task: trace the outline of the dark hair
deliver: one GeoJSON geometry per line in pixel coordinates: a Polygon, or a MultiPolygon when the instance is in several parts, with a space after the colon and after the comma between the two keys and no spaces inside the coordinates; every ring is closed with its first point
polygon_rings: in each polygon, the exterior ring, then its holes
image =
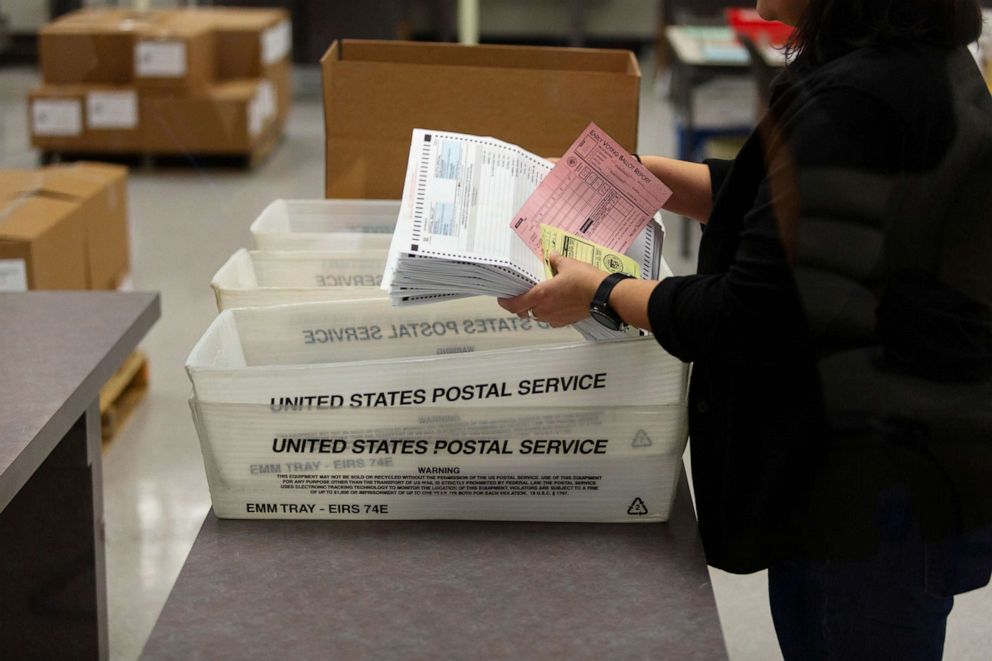
{"type": "Polygon", "coordinates": [[[978,0],[810,0],[808,5],[796,28],[788,48],[791,53],[801,54],[816,65],[860,47],[912,42],[929,44],[948,49],[970,43],[978,39],[982,31],[982,15],[978,0]]]}

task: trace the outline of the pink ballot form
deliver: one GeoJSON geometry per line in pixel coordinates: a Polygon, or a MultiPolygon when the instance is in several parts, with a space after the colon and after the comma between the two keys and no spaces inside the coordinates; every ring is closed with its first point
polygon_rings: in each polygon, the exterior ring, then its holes
{"type": "Polygon", "coordinates": [[[540,227],[542,223],[559,228],[616,251],[624,252],[671,195],[672,191],[594,123],[590,123],[525,202],[511,222],[513,229],[536,255],[542,256],[540,227]]]}

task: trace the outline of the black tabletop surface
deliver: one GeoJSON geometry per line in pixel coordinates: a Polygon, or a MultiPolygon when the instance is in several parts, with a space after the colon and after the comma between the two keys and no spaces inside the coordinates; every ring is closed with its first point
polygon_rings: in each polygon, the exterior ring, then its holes
{"type": "Polygon", "coordinates": [[[453,521],[325,521],[219,520],[210,512],[142,655],[146,659],[398,659],[726,659],[726,652],[688,492],[683,477],[671,520],[664,524],[573,524],[453,521]]]}

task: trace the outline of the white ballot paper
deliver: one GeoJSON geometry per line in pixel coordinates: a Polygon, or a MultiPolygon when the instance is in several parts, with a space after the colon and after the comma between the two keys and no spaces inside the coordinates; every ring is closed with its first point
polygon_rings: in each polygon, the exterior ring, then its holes
{"type": "MultiPolygon", "coordinates": [[[[543,262],[512,229],[510,222],[552,168],[552,163],[517,146],[493,138],[415,128],[412,137],[404,193],[382,283],[394,305],[407,305],[476,295],[506,297],[521,294],[545,278],[543,262]]],[[[650,222],[628,247],[626,254],[639,264],[644,280],[658,277],[663,230],[657,222],[650,222]]],[[[625,336],[624,332],[611,331],[589,318],[574,325],[587,339],[606,339],[625,336]]]]}

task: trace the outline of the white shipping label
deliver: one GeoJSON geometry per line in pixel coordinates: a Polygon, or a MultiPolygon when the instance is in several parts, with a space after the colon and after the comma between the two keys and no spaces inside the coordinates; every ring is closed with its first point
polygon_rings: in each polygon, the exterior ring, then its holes
{"type": "Polygon", "coordinates": [[[259,84],[258,93],[260,97],[261,101],[263,117],[266,121],[270,118],[275,116],[276,112],[276,97],[274,87],[269,80],[262,80],[259,84]]]}
{"type": "Polygon", "coordinates": [[[28,291],[27,278],[25,261],[21,259],[0,259],[0,291],[12,292],[23,291],[28,291]]]}
{"type": "Polygon", "coordinates": [[[137,76],[142,77],[163,78],[184,76],[187,71],[187,56],[185,43],[181,41],[139,41],[135,47],[135,71],[137,76]]]}
{"type": "Polygon", "coordinates": [[[263,102],[261,94],[261,87],[259,87],[248,105],[248,133],[250,137],[254,137],[260,134],[264,125],[265,120],[263,102]]]}
{"type": "Polygon", "coordinates": [[[83,125],[81,101],[74,99],[35,99],[32,104],[32,134],[39,136],[77,136],[82,134],[83,125]]]}
{"type": "Polygon", "coordinates": [[[96,91],[88,93],[86,99],[86,119],[87,127],[93,129],[132,129],[138,126],[138,109],[137,96],[134,91],[128,91],[96,91]]]}
{"type": "Polygon", "coordinates": [[[275,26],[264,31],[260,37],[261,42],[262,64],[269,65],[281,60],[289,54],[292,45],[291,24],[288,20],[284,20],[275,26]]]}

